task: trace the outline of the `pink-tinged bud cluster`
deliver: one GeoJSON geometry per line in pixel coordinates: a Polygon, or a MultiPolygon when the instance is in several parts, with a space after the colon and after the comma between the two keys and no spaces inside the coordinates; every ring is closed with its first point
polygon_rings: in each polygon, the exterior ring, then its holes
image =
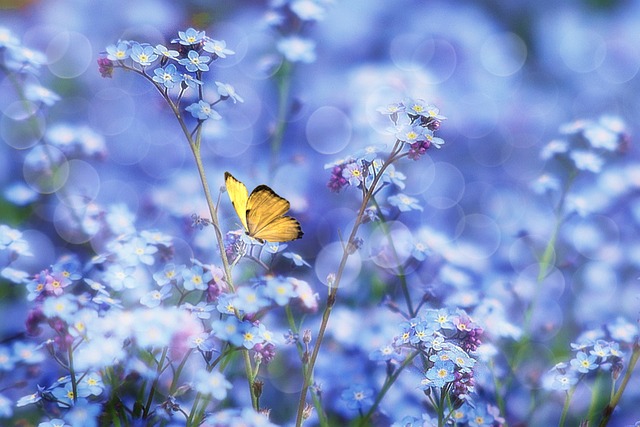
{"type": "Polygon", "coordinates": [[[327,185],[329,189],[333,192],[338,192],[348,184],[347,179],[343,175],[343,170],[345,166],[344,164],[340,165],[337,165],[332,168],[331,175],[329,181],[327,185]]]}

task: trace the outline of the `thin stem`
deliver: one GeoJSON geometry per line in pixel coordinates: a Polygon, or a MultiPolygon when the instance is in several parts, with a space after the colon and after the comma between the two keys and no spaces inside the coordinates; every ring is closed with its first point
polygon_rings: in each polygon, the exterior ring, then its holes
{"type": "Polygon", "coordinates": [[[565,400],[562,411],[560,420],[558,424],[558,427],[564,427],[570,404],[572,397],[576,390],[577,386],[574,386],[566,393],[565,400]]]}
{"type": "Polygon", "coordinates": [[[415,317],[416,313],[414,310],[413,305],[408,288],[404,267],[404,266],[400,260],[397,250],[390,232],[388,224],[374,195],[371,199],[373,205],[376,209],[378,213],[378,217],[380,218],[380,225],[389,243],[395,261],[397,265],[398,272],[397,276],[400,278],[400,284],[407,307],[408,313],[410,318],[415,317]]]}
{"type": "Polygon", "coordinates": [[[289,100],[291,84],[291,78],[293,66],[290,62],[284,60],[277,74],[278,78],[278,111],[276,127],[271,142],[271,157],[270,172],[274,172],[278,164],[280,149],[282,144],[287,123],[286,119],[289,112],[289,100]]]}
{"type": "Polygon", "coordinates": [[[156,375],[153,382],[149,392],[148,398],[143,411],[142,418],[145,419],[148,417],[152,402],[156,391],[158,386],[160,376],[164,370],[163,366],[168,352],[168,347],[165,346],[159,361],[158,362],[156,371],[156,375]]]}
{"type": "Polygon", "coordinates": [[[602,417],[600,422],[599,427],[605,427],[609,422],[615,408],[619,402],[626,388],[640,356],[640,345],[637,338],[633,346],[633,351],[625,374],[619,388],[614,395],[607,406],[604,408],[602,417]]]}
{"type": "Polygon", "coordinates": [[[312,382],[314,368],[326,330],[332,309],[335,304],[337,294],[347,261],[352,251],[350,247],[356,236],[363,219],[364,213],[375,190],[386,168],[392,163],[405,155],[400,153],[402,145],[401,141],[396,141],[394,147],[378,173],[374,178],[368,190],[364,192],[363,199],[354,224],[348,239],[343,246],[343,252],[339,266],[333,284],[329,284],[329,290],[327,298],[327,302],[323,313],[317,339],[307,366],[303,373],[304,375],[303,386],[300,395],[296,420],[296,427],[302,426],[302,417],[306,401],[307,392],[312,382]]]}
{"type": "Polygon", "coordinates": [[[365,422],[368,421],[373,414],[377,409],[386,394],[390,389],[397,379],[402,371],[408,366],[419,353],[417,350],[408,356],[402,363],[394,372],[394,373],[386,378],[382,388],[378,394],[374,403],[367,413],[362,417],[359,424],[362,426],[366,426],[365,422]]]}

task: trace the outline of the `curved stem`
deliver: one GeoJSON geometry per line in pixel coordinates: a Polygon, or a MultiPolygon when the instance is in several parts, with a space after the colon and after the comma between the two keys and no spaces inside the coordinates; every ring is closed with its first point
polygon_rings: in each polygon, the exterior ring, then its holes
{"type": "Polygon", "coordinates": [[[371,199],[371,200],[378,213],[382,230],[389,243],[394,259],[397,265],[398,273],[397,275],[400,280],[401,287],[407,308],[410,319],[416,316],[416,312],[413,307],[413,305],[408,288],[404,267],[400,259],[395,245],[389,229],[387,221],[383,214],[381,209],[374,196],[371,199]]]}
{"type": "Polygon", "coordinates": [[[329,290],[326,305],[322,317],[320,326],[314,347],[308,363],[303,372],[303,386],[300,395],[296,420],[296,427],[302,426],[302,417],[306,401],[306,396],[311,385],[315,363],[324,337],[332,309],[336,301],[337,292],[346,266],[347,261],[352,251],[350,247],[356,236],[363,219],[365,211],[386,168],[395,161],[404,156],[400,152],[402,145],[401,141],[396,141],[394,147],[378,173],[375,176],[369,188],[364,192],[363,199],[354,224],[349,236],[343,247],[343,252],[333,284],[329,284],[329,290]]]}

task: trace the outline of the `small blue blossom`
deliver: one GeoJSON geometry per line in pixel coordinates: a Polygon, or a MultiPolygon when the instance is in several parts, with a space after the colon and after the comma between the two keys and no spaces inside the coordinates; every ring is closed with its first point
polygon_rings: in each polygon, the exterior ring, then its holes
{"type": "Polygon", "coordinates": [[[230,342],[234,345],[238,346],[242,345],[244,338],[242,334],[244,327],[242,323],[234,316],[230,316],[223,320],[216,320],[212,322],[212,333],[221,340],[230,342]]]}
{"type": "Polygon", "coordinates": [[[236,53],[232,50],[228,49],[224,40],[220,40],[206,39],[203,48],[203,50],[207,52],[212,53],[218,57],[226,59],[227,55],[232,55],[236,53]]]}
{"type": "Polygon", "coordinates": [[[78,307],[75,297],[72,295],[63,295],[57,297],[53,296],[46,298],[42,306],[43,313],[48,319],[59,318],[70,323],[78,307]]]}
{"type": "Polygon", "coordinates": [[[131,51],[129,43],[124,41],[120,41],[117,45],[111,45],[107,46],[106,50],[108,59],[114,61],[122,61],[129,58],[131,51]]]}
{"type": "Polygon", "coordinates": [[[297,297],[292,283],[288,279],[280,277],[275,277],[267,280],[263,295],[273,300],[278,306],[285,306],[291,299],[297,297]]]}
{"type": "Polygon", "coordinates": [[[289,36],[278,41],[277,46],[278,51],[290,62],[296,62],[311,63],[316,60],[315,47],[315,43],[314,41],[297,36],[289,36]]]}
{"type": "Polygon", "coordinates": [[[587,373],[598,368],[598,364],[596,363],[597,357],[596,355],[588,355],[584,352],[581,351],[577,353],[575,358],[570,361],[570,365],[579,372],[583,373],[587,373]]]}
{"type": "Polygon", "coordinates": [[[230,294],[223,294],[218,297],[216,308],[217,311],[222,314],[229,314],[233,315],[236,308],[234,304],[234,295],[230,294]]]}
{"type": "Polygon", "coordinates": [[[150,291],[143,295],[140,299],[140,303],[145,306],[151,308],[159,306],[162,302],[164,300],[171,297],[171,286],[164,286],[158,290],[154,290],[150,291]]]}
{"type": "Polygon", "coordinates": [[[438,359],[434,364],[425,374],[425,376],[429,381],[429,387],[443,387],[447,383],[454,381],[455,377],[454,372],[455,368],[455,364],[450,360],[444,360],[438,359]]]}
{"type": "Polygon", "coordinates": [[[13,408],[14,404],[11,400],[4,396],[5,395],[0,394],[0,418],[10,418],[13,414],[13,408]]]}
{"type": "Polygon", "coordinates": [[[373,404],[373,390],[369,387],[358,384],[353,384],[341,393],[341,400],[345,402],[346,406],[350,409],[355,410],[365,410],[373,404]]]}
{"type": "Polygon", "coordinates": [[[213,372],[205,373],[198,376],[194,385],[195,389],[199,392],[206,395],[210,395],[217,400],[223,400],[227,395],[227,391],[232,388],[232,385],[220,371],[214,371],[213,372]]]}
{"type": "Polygon", "coordinates": [[[185,31],[178,31],[178,38],[172,40],[172,43],[178,43],[185,46],[190,46],[202,42],[205,37],[205,32],[196,30],[193,28],[189,28],[185,31]]]}
{"type": "Polygon", "coordinates": [[[299,267],[301,266],[305,266],[310,267],[310,264],[303,259],[301,255],[291,252],[285,252],[281,255],[284,257],[292,260],[294,265],[299,267]]]}
{"type": "Polygon", "coordinates": [[[34,84],[30,84],[25,86],[24,92],[25,98],[31,101],[44,103],[44,105],[51,106],[53,105],[61,99],[59,95],[48,89],[42,86],[34,84]]]}
{"type": "Polygon", "coordinates": [[[369,354],[369,358],[374,361],[381,361],[398,360],[402,359],[401,355],[395,347],[389,344],[387,344],[373,351],[369,354]]]}
{"type": "Polygon", "coordinates": [[[125,288],[128,289],[134,289],[138,283],[134,276],[136,269],[134,266],[124,266],[117,264],[110,264],[104,274],[103,279],[104,283],[116,291],[119,291],[125,288]]]}
{"type": "Polygon", "coordinates": [[[170,64],[163,68],[156,68],[154,71],[153,81],[154,81],[162,85],[167,89],[171,89],[181,82],[181,77],[177,70],[176,66],[174,64],[170,64]]]}
{"type": "Polygon", "coordinates": [[[197,79],[193,76],[187,73],[183,73],[181,77],[183,85],[186,85],[188,88],[195,89],[202,85],[203,83],[202,81],[197,79]]]}
{"type": "Polygon", "coordinates": [[[353,162],[348,164],[343,168],[342,172],[342,176],[348,181],[350,185],[357,186],[363,182],[364,178],[364,174],[361,167],[359,166],[358,162],[353,162]]]}
{"type": "Polygon", "coordinates": [[[243,103],[244,102],[243,98],[239,96],[236,92],[234,87],[228,84],[216,81],[215,83],[217,87],[218,94],[224,99],[231,98],[235,104],[237,102],[243,103]]]}
{"type": "Polygon", "coordinates": [[[209,66],[207,65],[211,59],[209,56],[200,56],[198,52],[194,50],[190,50],[187,55],[187,57],[179,60],[179,64],[184,65],[188,72],[205,71],[209,71],[209,66]]]}
{"type": "Polygon", "coordinates": [[[43,389],[41,389],[39,385],[38,388],[38,392],[24,396],[18,399],[16,403],[16,407],[21,407],[39,402],[42,400],[42,395],[43,389]]]}
{"type": "Polygon", "coordinates": [[[92,427],[98,427],[98,418],[102,411],[102,405],[98,403],[91,403],[81,398],[65,416],[66,420],[73,426],[92,427]]]}
{"type": "Polygon", "coordinates": [[[15,361],[11,351],[9,347],[5,346],[0,346],[0,371],[11,371],[15,365],[15,361]]]}
{"type": "Polygon", "coordinates": [[[265,291],[263,287],[254,287],[244,286],[236,290],[236,294],[233,300],[233,305],[240,310],[246,313],[256,313],[261,309],[266,307],[270,304],[269,300],[265,298],[265,291]]]}
{"type": "Polygon", "coordinates": [[[422,206],[418,205],[418,200],[410,196],[408,196],[402,193],[399,193],[388,197],[387,201],[393,206],[397,207],[401,212],[406,212],[412,210],[423,210],[422,206]]]}
{"type": "Polygon", "coordinates": [[[183,270],[182,275],[184,280],[183,287],[187,290],[192,290],[196,289],[203,290],[208,290],[208,282],[212,280],[214,275],[209,271],[204,271],[203,266],[195,265],[188,269],[183,270]]]}
{"type": "Polygon", "coordinates": [[[159,271],[153,274],[153,278],[160,287],[164,286],[171,283],[177,283],[177,281],[182,279],[183,275],[183,271],[186,269],[186,265],[177,265],[170,263],[165,265],[162,271],[159,271]]]}
{"type": "Polygon", "coordinates": [[[202,351],[212,351],[214,348],[214,342],[212,338],[209,333],[203,333],[205,332],[189,336],[188,341],[187,339],[187,344],[189,348],[196,348],[202,351]]]}
{"type": "Polygon", "coordinates": [[[149,65],[158,58],[158,56],[153,47],[149,45],[143,45],[136,43],[131,46],[130,56],[133,61],[139,64],[144,67],[149,65]]]}
{"type": "Polygon", "coordinates": [[[202,301],[194,305],[187,302],[183,304],[182,308],[183,308],[193,314],[196,318],[206,320],[211,318],[211,313],[214,309],[214,306],[204,301],[202,301]]]}
{"type": "Polygon", "coordinates": [[[580,170],[584,170],[589,171],[595,173],[599,173],[604,165],[604,160],[599,156],[595,153],[589,151],[581,150],[574,150],[569,153],[569,157],[573,160],[575,167],[580,170]]]}
{"type": "Polygon", "coordinates": [[[258,327],[247,322],[243,322],[240,327],[240,331],[242,338],[242,345],[247,349],[253,349],[254,346],[262,341],[262,336],[261,332],[258,327]]]}
{"type": "Polygon", "coordinates": [[[222,118],[219,113],[214,110],[210,104],[204,101],[200,100],[198,103],[194,103],[185,108],[185,110],[190,112],[195,119],[201,120],[205,120],[210,118],[215,120],[219,120],[222,118]]]}
{"type": "Polygon", "coordinates": [[[37,346],[36,344],[18,341],[14,343],[13,349],[13,353],[16,361],[19,362],[25,363],[30,365],[39,363],[45,360],[45,356],[40,346],[37,346]]]}
{"type": "Polygon", "coordinates": [[[155,46],[155,53],[159,55],[160,57],[164,57],[170,59],[175,59],[179,56],[179,52],[175,50],[171,50],[164,46],[159,44],[155,46]]]}

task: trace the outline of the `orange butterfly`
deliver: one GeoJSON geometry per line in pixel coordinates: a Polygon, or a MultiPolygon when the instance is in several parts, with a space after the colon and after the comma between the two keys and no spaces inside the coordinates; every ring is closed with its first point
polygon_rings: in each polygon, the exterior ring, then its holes
{"type": "Polygon", "coordinates": [[[283,242],[301,238],[303,234],[300,224],[295,218],[284,215],[290,209],[290,202],[276,194],[271,188],[265,185],[259,185],[249,194],[246,186],[241,182],[232,176],[229,172],[225,172],[225,185],[233,206],[245,229],[247,235],[261,242],[283,242]]]}

